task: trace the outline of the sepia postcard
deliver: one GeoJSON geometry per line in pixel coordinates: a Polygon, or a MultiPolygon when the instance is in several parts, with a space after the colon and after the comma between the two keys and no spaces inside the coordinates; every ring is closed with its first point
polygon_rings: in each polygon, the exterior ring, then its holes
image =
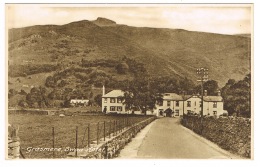
{"type": "Polygon", "coordinates": [[[5,4],[6,22],[6,114],[6,159],[173,159],[254,159],[253,139],[253,98],[252,93],[253,77],[253,4],[5,4]]]}

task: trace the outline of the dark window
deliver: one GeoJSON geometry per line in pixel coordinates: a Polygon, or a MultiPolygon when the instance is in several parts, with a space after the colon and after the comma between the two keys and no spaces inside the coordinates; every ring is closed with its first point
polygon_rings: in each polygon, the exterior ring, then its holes
{"type": "Polygon", "coordinates": [[[163,101],[158,101],[158,105],[161,106],[163,106],[163,101]]]}
{"type": "Polygon", "coordinates": [[[179,101],[176,101],[176,107],[179,107],[179,101]]]}
{"type": "Polygon", "coordinates": [[[117,103],[121,103],[122,102],[121,98],[118,98],[117,101],[117,103]]]}
{"type": "Polygon", "coordinates": [[[175,116],[179,116],[179,110],[175,110],[175,116]]]}
{"type": "Polygon", "coordinates": [[[167,101],[167,106],[170,106],[170,102],[172,101],[167,101]]]}
{"type": "Polygon", "coordinates": [[[115,103],[115,98],[110,98],[110,103],[115,103]]]}
{"type": "Polygon", "coordinates": [[[217,111],[213,111],[213,115],[216,116],[217,115],[217,111]]]}
{"type": "Polygon", "coordinates": [[[104,103],[107,103],[107,98],[104,98],[104,103]]]}
{"type": "Polygon", "coordinates": [[[115,106],[110,106],[110,111],[115,111],[115,106]]]}
{"type": "Polygon", "coordinates": [[[122,107],[120,106],[118,106],[117,109],[117,111],[122,111],[122,107]]]}
{"type": "Polygon", "coordinates": [[[187,107],[191,107],[191,101],[187,101],[187,107]]]}
{"type": "Polygon", "coordinates": [[[213,102],[213,108],[217,108],[217,102],[213,102]]]}

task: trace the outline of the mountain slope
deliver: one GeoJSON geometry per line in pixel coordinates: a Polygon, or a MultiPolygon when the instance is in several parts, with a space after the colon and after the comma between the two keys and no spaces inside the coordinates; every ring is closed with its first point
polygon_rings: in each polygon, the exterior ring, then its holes
{"type": "Polygon", "coordinates": [[[164,58],[172,68],[176,69],[178,72],[190,77],[194,76],[196,68],[201,67],[209,68],[211,78],[217,80],[222,84],[229,78],[241,79],[245,74],[250,73],[251,39],[249,38],[238,36],[216,34],[199,32],[192,32],[179,29],[175,30],[167,29],[145,28],[139,28],[122,25],[117,25],[119,26],[103,27],[113,32],[119,34],[157,53],[159,58],[164,58]]]}
{"type": "Polygon", "coordinates": [[[88,21],[86,20],[75,22],[60,26],[52,25],[36,26],[14,29],[9,30],[9,65],[29,64],[28,62],[35,64],[60,64],[67,65],[71,63],[79,64],[82,59],[92,60],[99,59],[109,59],[120,60],[125,56],[133,58],[145,64],[148,70],[150,75],[167,75],[184,77],[186,76],[196,82],[196,68],[203,67],[209,68],[210,78],[216,80],[223,86],[229,78],[239,79],[243,78],[250,70],[251,45],[250,38],[238,36],[214,34],[210,33],[194,32],[178,29],[142,28],[116,24],[116,22],[103,18],[99,18],[94,21],[88,21]]]}

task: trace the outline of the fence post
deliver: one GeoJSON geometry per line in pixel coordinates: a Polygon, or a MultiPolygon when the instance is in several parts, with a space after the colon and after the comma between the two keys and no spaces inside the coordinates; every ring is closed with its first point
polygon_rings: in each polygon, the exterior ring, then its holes
{"type": "Polygon", "coordinates": [[[121,122],[122,121],[118,120],[119,124],[119,134],[121,131],[121,122]]]}
{"type": "Polygon", "coordinates": [[[110,119],[109,126],[109,138],[111,138],[111,121],[110,119]]]}
{"type": "Polygon", "coordinates": [[[99,138],[99,121],[97,124],[97,145],[99,144],[99,140],[98,142],[99,138]]]}
{"type": "Polygon", "coordinates": [[[117,135],[117,120],[115,120],[115,135],[117,135]]]}
{"type": "Polygon", "coordinates": [[[115,119],[114,126],[114,135],[118,134],[117,133],[117,121],[115,119]]]}
{"type": "Polygon", "coordinates": [[[124,117],[124,124],[123,129],[125,129],[126,123],[126,119],[124,117]]]}
{"type": "Polygon", "coordinates": [[[86,136],[87,128],[86,128],[84,132],[84,135],[82,141],[82,147],[84,147],[84,141],[86,136]]]}
{"type": "Polygon", "coordinates": [[[88,124],[88,149],[90,146],[90,124],[88,124]]]}
{"type": "Polygon", "coordinates": [[[75,150],[76,150],[75,155],[77,158],[77,148],[78,142],[77,144],[78,138],[78,126],[76,126],[76,143],[75,150]]]}
{"type": "Polygon", "coordinates": [[[104,121],[104,141],[106,141],[106,121],[104,121]]]}
{"type": "Polygon", "coordinates": [[[55,151],[54,147],[55,149],[55,136],[54,127],[52,127],[52,131],[53,141],[52,145],[53,149],[53,158],[55,158],[55,154],[54,149],[55,151]]]}

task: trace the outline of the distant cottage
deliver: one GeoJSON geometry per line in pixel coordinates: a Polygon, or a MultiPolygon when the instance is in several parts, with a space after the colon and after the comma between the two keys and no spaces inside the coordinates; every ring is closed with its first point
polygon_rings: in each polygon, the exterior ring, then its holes
{"type": "Polygon", "coordinates": [[[89,100],[85,99],[71,99],[70,102],[71,105],[74,106],[87,106],[89,104],[89,100]]]}

